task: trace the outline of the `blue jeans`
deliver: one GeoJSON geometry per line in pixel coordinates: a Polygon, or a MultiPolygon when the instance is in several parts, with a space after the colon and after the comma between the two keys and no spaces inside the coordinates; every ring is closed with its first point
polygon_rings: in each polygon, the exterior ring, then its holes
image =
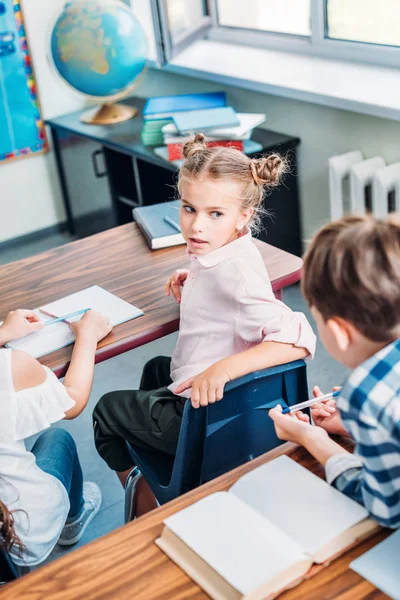
{"type": "Polygon", "coordinates": [[[83,510],[84,505],[83,492],[83,477],[75,443],[71,435],[63,429],[59,428],[52,428],[43,432],[36,441],[33,446],[31,451],[35,456],[38,467],[47,473],[57,478],[64,486],[69,496],[70,504],[70,510],[68,516],[68,520],[72,520],[80,515],[83,510]]]}

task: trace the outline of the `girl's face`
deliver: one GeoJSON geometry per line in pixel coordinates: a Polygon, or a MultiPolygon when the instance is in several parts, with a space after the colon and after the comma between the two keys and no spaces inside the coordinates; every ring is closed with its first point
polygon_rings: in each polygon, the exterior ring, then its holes
{"type": "Polygon", "coordinates": [[[198,179],[191,181],[185,181],[182,186],[180,218],[180,223],[183,236],[192,254],[199,255],[205,255],[223,246],[237,238],[238,234],[249,220],[254,211],[254,208],[242,209],[240,200],[241,192],[241,187],[237,182],[221,181],[215,181],[207,179],[198,179]]]}

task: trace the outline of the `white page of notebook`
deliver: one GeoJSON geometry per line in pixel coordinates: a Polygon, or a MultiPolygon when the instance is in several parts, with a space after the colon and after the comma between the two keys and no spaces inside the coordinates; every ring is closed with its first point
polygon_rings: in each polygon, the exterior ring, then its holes
{"type": "MultiPolygon", "coordinates": [[[[73,343],[75,338],[74,334],[66,323],[62,322],[58,322],[43,328],[40,331],[32,333],[27,336],[12,341],[7,346],[13,349],[26,352],[36,358],[49,353],[73,343]]],[[[42,314],[40,311],[36,310],[36,314],[45,322],[52,318],[42,314]]]]}
{"type": "Polygon", "coordinates": [[[120,324],[139,316],[143,315],[143,311],[123,300],[99,286],[95,285],[83,290],[41,307],[48,312],[55,316],[62,316],[80,310],[88,308],[98,311],[109,317],[113,326],[120,324]]]}
{"type": "Polygon", "coordinates": [[[242,476],[230,489],[229,493],[234,494],[267,518],[271,520],[299,544],[311,557],[327,543],[368,516],[366,509],[337,490],[287,456],[281,456],[242,476]]]}
{"type": "Polygon", "coordinates": [[[276,528],[274,524],[264,519],[255,511],[232,494],[224,492],[218,492],[204,498],[163,521],[172,531],[227,581],[243,595],[247,594],[269,579],[296,563],[307,559],[301,548],[283,532],[276,528]]]}
{"type": "MultiPolygon", "coordinates": [[[[112,324],[114,326],[135,318],[144,314],[141,310],[102,288],[98,286],[92,286],[88,288],[42,307],[46,311],[57,317],[63,316],[87,308],[96,310],[109,317],[112,324]]],[[[10,342],[8,346],[14,349],[24,351],[36,358],[57,350],[73,343],[76,338],[66,322],[60,322],[49,325],[37,332],[10,342]]],[[[35,309],[37,313],[44,322],[52,318],[35,309]]],[[[67,320],[70,322],[78,320],[82,317],[80,316],[67,320]]]]}

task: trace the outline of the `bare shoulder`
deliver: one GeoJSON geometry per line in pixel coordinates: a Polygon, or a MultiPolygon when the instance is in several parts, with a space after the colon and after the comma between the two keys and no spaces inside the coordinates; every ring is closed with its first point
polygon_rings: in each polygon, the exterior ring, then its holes
{"type": "Polygon", "coordinates": [[[12,353],[12,374],[14,389],[17,391],[24,389],[36,387],[45,381],[47,376],[46,372],[42,365],[34,358],[24,352],[14,350],[12,353]]]}

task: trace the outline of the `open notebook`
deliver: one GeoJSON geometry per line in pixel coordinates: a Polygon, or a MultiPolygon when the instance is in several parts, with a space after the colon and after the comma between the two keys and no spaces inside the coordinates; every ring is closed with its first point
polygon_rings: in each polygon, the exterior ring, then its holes
{"type": "Polygon", "coordinates": [[[218,492],[210,495],[165,520],[162,535],[155,543],[215,600],[257,600],[274,597],[284,589],[293,585],[307,575],[314,563],[323,563],[342,552],[359,539],[363,539],[377,529],[378,525],[369,518],[365,509],[286,456],[281,456],[243,476],[226,492],[218,492]]]}
{"type": "MultiPolygon", "coordinates": [[[[44,322],[56,317],[60,317],[86,308],[96,310],[109,317],[113,326],[120,324],[145,314],[141,310],[102,288],[96,285],[88,288],[36,309],[37,313],[44,322]],[[41,309],[45,311],[47,315],[41,312],[41,309]]],[[[24,351],[34,357],[39,357],[74,343],[75,337],[67,322],[58,322],[45,327],[39,331],[10,342],[7,346],[13,349],[24,351]]],[[[67,321],[71,322],[82,317],[76,317],[67,321]]]]}

